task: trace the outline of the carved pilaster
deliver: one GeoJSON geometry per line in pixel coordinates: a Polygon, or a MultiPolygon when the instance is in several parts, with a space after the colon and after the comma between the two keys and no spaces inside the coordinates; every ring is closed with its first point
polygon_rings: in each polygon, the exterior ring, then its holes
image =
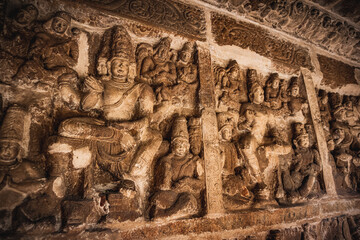
{"type": "Polygon", "coordinates": [[[212,80],[212,76],[211,57],[208,49],[201,46],[198,46],[199,60],[200,96],[200,101],[202,108],[202,112],[201,117],[203,137],[204,149],[205,173],[206,185],[207,212],[209,215],[223,212],[221,175],[222,169],[220,160],[219,162],[220,157],[218,135],[217,121],[215,109],[215,97],[214,99],[215,86],[212,80]]]}
{"type": "Polygon", "coordinates": [[[329,163],[329,152],[324,132],[322,125],[320,111],[319,106],[317,101],[317,97],[315,89],[311,75],[310,76],[311,72],[307,69],[301,67],[301,71],[305,86],[310,109],[315,132],[323,168],[323,176],[326,188],[327,195],[336,195],[336,192],[334,180],[331,167],[329,163]]]}

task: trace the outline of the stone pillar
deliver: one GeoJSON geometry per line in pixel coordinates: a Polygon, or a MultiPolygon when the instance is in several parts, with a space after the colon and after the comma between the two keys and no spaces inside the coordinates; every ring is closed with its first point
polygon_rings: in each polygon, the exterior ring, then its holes
{"type": "Polygon", "coordinates": [[[209,50],[209,46],[205,46],[205,44],[198,44],[199,68],[200,88],[199,93],[200,99],[201,119],[203,139],[204,149],[205,174],[206,186],[207,215],[211,215],[217,214],[223,212],[222,191],[222,184],[221,173],[222,169],[220,159],[218,132],[217,121],[215,109],[215,87],[212,74],[211,58],[209,50]]]}
{"type": "Polygon", "coordinates": [[[337,195],[334,179],[332,172],[332,168],[329,162],[329,152],[326,139],[322,125],[320,111],[318,103],[318,99],[312,78],[310,70],[305,68],[301,68],[301,72],[305,85],[308,100],[312,119],[316,136],[319,151],[322,163],[323,173],[324,180],[327,194],[330,195],[337,195]]]}

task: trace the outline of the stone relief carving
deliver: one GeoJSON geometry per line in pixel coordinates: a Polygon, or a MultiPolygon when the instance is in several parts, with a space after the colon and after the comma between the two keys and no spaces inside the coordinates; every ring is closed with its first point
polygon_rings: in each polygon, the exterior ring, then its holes
{"type": "Polygon", "coordinates": [[[212,30],[216,42],[220,45],[235,45],[245,49],[247,48],[260,54],[293,68],[302,66],[311,69],[313,68],[309,55],[306,49],[297,46],[289,42],[276,39],[261,29],[243,22],[238,22],[232,19],[214,13],[212,16],[212,30]]]}
{"type": "Polygon", "coordinates": [[[159,164],[156,167],[158,178],[156,181],[156,191],[150,198],[149,202],[148,213],[150,218],[162,218],[173,219],[190,217],[199,213],[201,209],[201,194],[205,184],[203,175],[204,171],[202,159],[197,156],[190,153],[190,147],[187,121],[185,117],[177,117],[174,121],[172,128],[171,145],[171,152],[160,160],[159,164]]]}
{"type": "Polygon", "coordinates": [[[360,40],[355,26],[346,21],[340,19],[336,16],[328,14],[325,10],[317,7],[310,3],[301,0],[279,1],[252,1],[248,0],[240,1],[233,1],[229,0],[212,2],[208,0],[203,0],[209,3],[239,14],[268,26],[279,29],[313,43],[319,45],[336,53],[355,59],[359,60],[359,53],[358,44],[360,40]]]}
{"type": "Polygon", "coordinates": [[[319,90],[319,105],[324,107],[321,116],[324,123],[323,127],[327,138],[328,148],[330,152],[330,158],[332,165],[335,178],[335,182],[338,193],[343,194],[359,191],[358,181],[359,179],[359,158],[358,154],[360,149],[358,138],[360,123],[359,115],[358,100],[350,96],[344,96],[333,93],[328,93],[323,90],[319,90]]]}
{"type": "Polygon", "coordinates": [[[312,190],[317,179],[318,174],[321,170],[321,165],[320,156],[317,150],[313,148],[310,144],[309,134],[302,123],[295,123],[294,128],[294,136],[293,143],[295,147],[294,155],[292,158],[292,160],[282,174],[282,181],[284,189],[287,193],[287,201],[292,203],[302,201],[308,197],[312,190]]]}
{"type": "Polygon", "coordinates": [[[114,0],[105,2],[96,0],[89,0],[88,2],[92,5],[101,9],[110,11],[119,15],[123,15],[132,18],[151,23],[155,26],[160,26],[166,29],[182,33],[196,39],[203,39],[205,34],[205,16],[204,12],[197,8],[177,2],[173,1],[138,1],[130,0],[122,1],[114,0]]]}
{"type": "Polygon", "coordinates": [[[152,124],[155,128],[159,128],[158,124],[172,116],[173,113],[186,114],[184,115],[194,114],[197,108],[196,104],[197,100],[197,92],[199,83],[198,76],[198,71],[196,61],[196,52],[194,44],[190,42],[186,42],[178,52],[171,48],[171,39],[167,37],[162,39],[158,44],[153,47],[146,43],[138,44],[136,52],[138,81],[147,83],[153,87],[156,94],[156,102],[155,106],[156,110],[153,116],[152,124]]]}
{"type": "MultiPolygon", "coordinates": [[[[20,34],[25,56],[9,48],[7,54],[16,57],[20,63],[11,77],[2,79],[13,91],[27,91],[41,95],[37,101],[23,97],[19,100],[27,109],[12,105],[11,94],[0,95],[0,117],[3,121],[0,130],[0,198],[6,204],[0,208],[0,231],[18,230],[25,232],[41,222],[53,231],[70,230],[73,226],[89,229],[106,216],[121,222],[140,218],[168,220],[204,216],[206,203],[205,186],[204,146],[208,145],[208,154],[215,158],[219,153],[218,165],[210,166],[222,178],[217,184],[222,189],[223,207],[228,211],[302,202],[321,192],[321,166],[316,148],[306,100],[300,78],[281,79],[278,73],[259,73],[261,69],[244,69],[233,59],[224,66],[214,65],[214,85],[210,78],[200,87],[200,54],[201,44],[189,41],[177,43],[173,50],[171,37],[160,38],[154,45],[147,43],[144,36],[134,40],[123,26],[114,26],[104,31],[96,59],[96,74],[79,77],[75,69],[79,56],[77,36],[80,30],[73,27],[69,13],[59,12],[43,24],[37,20],[37,9],[32,5],[26,5],[18,11],[29,18],[23,20],[18,15],[13,21],[24,22],[24,30],[10,22],[2,36],[11,42],[20,34]],[[215,130],[203,138],[203,131],[208,131],[203,124],[203,109],[215,104],[213,115],[215,130]],[[199,102],[198,93],[204,89],[205,96],[213,85],[215,91],[208,94],[204,107],[199,102]],[[58,108],[57,97],[67,104],[68,108],[58,108]],[[32,134],[40,133],[41,127],[44,134],[37,139],[32,134]],[[136,63],[136,74],[129,71],[136,63]],[[54,134],[44,142],[47,135],[54,134]],[[216,101],[210,96],[215,93],[216,101]],[[295,121],[295,131],[291,131],[295,121]],[[25,31],[29,36],[19,33],[25,31]]],[[[347,188],[358,189],[359,169],[358,149],[359,119],[358,101],[347,97],[331,113],[327,113],[325,95],[321,105],[322,116],[337,119],[329,128],[329,139],[332,131],[334,147],[331,151],[340,177],[347,188]]],[[[298,50],[290,49],[290,58],[284,45],[280,48],[286,52],[278,58],[298,67],[308,63],[291,55],[298,50]]],[[[272,52],[278,45],[274,44],[263,51],[273,58],[272,52]]],[[[201,55],[207,62],[211,67],[210,56],[201,55]]],[[[276,26],[287,25],[282,20],[276,26]]],[[[268,19],[280,16],[265,15],[268,19]]],[[[161,37],[158,31],[155,37],[161,37]]]]}
{"type": "Polygon", "coordinates": [[[21,205],[27,197],[33,198],[38,194],[45,190],[46,185],[45,178],[45,173],[36,164],[25,159],[27,152],[27,144],[25,138],[27,129],[27,125],[26,121],[30,121],[28,114],[21,108],[15,105],[8,108],[0,129],[0,197],[2,204],[0,210],[2,220],[0,222],[0,232],[5,232],[14,228],[16,220],[15,208],[21,205]]]}

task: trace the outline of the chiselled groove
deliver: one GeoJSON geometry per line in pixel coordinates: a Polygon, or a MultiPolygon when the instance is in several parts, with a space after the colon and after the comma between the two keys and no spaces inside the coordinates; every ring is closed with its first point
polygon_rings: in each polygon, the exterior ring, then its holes
{"type": "Polygon", "coordinates": [[[90,4],[100,9],[109,11],[119,15],[132,18],[146,22],[146,23],[162,27],[198,39],[205,39],[205,19],[204,12],[194,7],[173,1],[168,0],[164,1],[157,0],[153,1],[149,0],[144,1],[136,0],[114,0],[105,2],[99,1],[89,1],[90,4]]]}
{"type": "Polygon", "coordinates": [[[216,14],[212,14],[212,21],[213,29],[212,29],[216,42],[220,45],[235,45],[245,49],[248,48],[263,56],[268,57],[274,60],[287,65],[298,67],[302,66],[310,69],[314,68],[311,64],[310,58],[308,53],[305,49],[283,40],[276,39],[264,31],[259,27],[243,22],[238,22],[232,19],[216,14]]]}

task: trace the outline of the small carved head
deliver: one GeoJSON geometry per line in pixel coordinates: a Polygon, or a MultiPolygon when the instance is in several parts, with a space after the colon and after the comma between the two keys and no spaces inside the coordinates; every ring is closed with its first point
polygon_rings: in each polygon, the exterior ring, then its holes
{"type": "Polygon", "coordinates": [[[218,125],[219,130],[220,138],[221,139],[225,141],[231,141],[233,133],[234,116],[231,115],[231,114],[224,112],[226,113],[220,113],[217,115],[218,125]]]}
{"type": "Polygon", "coordinates": [[[227,71],[228,73],[228,77],[231,79],[235,79],[235,80],[239,78],[240,70],[240,68],[238,64],[235,60],[231,60],[228,65],[227,71]]]}
{"type": "Polygon", "coordinates": [[[66,32],[70,25],[71,17],[68,13],[64,12],[58,12],[52,19],[51,26],[53,30],[57,33],[62,34],[66,32]]]}
{"type": "Polygon", "coordinates": [[[0,140],[0,165],[12,164],[17,157],[18,157],[20,150],[20,145],[17,143],[13,141],[0,140]]]}
{"type": "Polygon", "coordinates": [[[189,141],[189,135],[187,127],[187,121],[185,117],[181,116],[180,116],[175,119],[173,126],[171,144],[172,148],[172,151],[176,156],[181,157],[185,156],[189,151],[190,146],[189,141]]]}
{"type": "Polygon", "coordinates": [[[108,73],[107,63],[107,59],[106,58],[102,58],[100,57],[97,62],[97,71],[100,76],[107,75],[108,73]]]}
{"type": "Polygon", "coordinates": [[[189,63],[191,61],[193,52],[193,46],[190,42],[186,42],[181,50],[179,54],[179,60],[184,61],[182,62],[189,63]]]}
{"type": "Polygon", "coordinates": [[[280,81],[281,81],[279,77],[278,73],[274,73],[272,74],[271,74],[269,79],[266,85],[274,89],[278,89],[280,85],[280,81]]]}
{"type": "Polygon", "coordinates": [[[309,136],[307,132],[306,131],[304,124],[300,123],[295,123],[294,126],[294,134],[295,138],[294,138],[293,142],[296,148],[308,148],[310,145],[309,136]]]}
{"type": "Polygon", "coordinates": [[[154,56],[158,61],[162,61],[163,62],[168,61],[170,53],[171,38],[167,37],[162,39],[161,40],[155,50],[155,54],[154,56]]]}
{"type": "Polygon", "coordinates": [[[298,81],[298,77],[294,77],[291,79],[290,92],[290,96],[294,97],[298,97],[300,93],[300,89],[298,81]]]}
{"type": "Polygon", "coordinates": [[[23,25],[27,25],[31,23],[37,19],[38,15],[38,10],[34,5],[30,4],[28,4],[21,8],[17,14],[16,15],[15,19],[18,23],[23,25]]]}

